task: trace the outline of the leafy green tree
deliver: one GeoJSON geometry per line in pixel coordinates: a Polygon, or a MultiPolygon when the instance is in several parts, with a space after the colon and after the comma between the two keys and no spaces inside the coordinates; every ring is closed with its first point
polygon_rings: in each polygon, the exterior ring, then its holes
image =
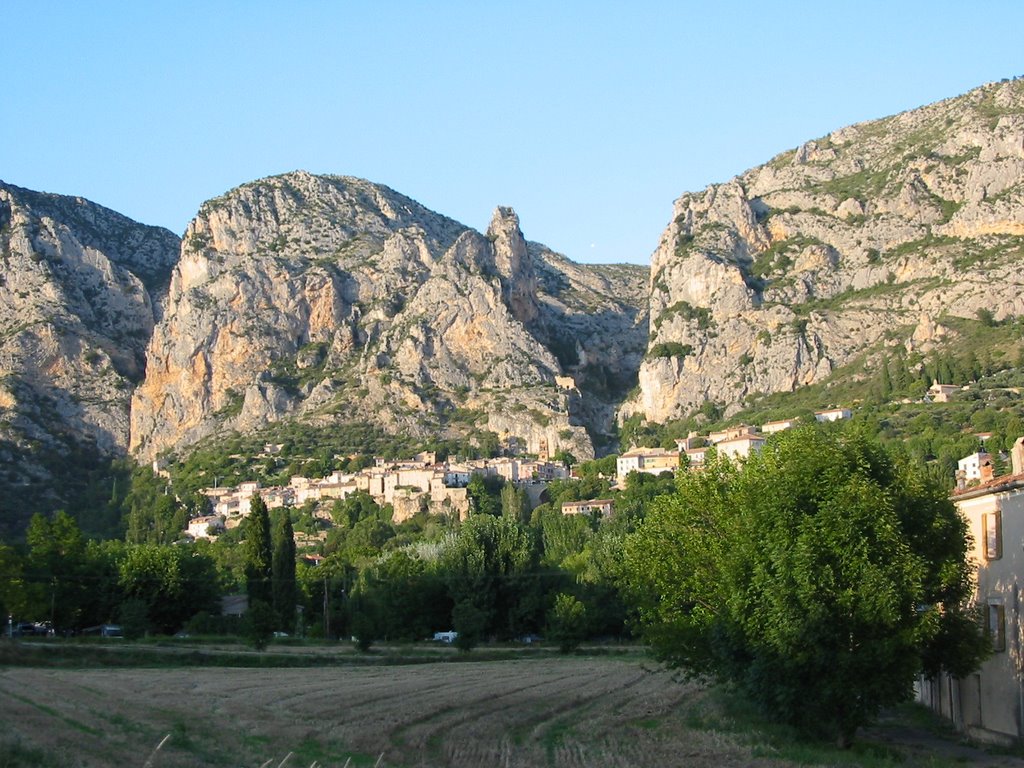
{"type": "Polygon", "coordinates": [[[200,611],[215,612],[218,607],[219,590],[214,562],[211,558],[201,555],[184,545],[170,547],[150,544],[127,547],[118,565],[119,579],[123,600],[145,605],[146,627],[167,635],[179,629],[194,615],[200,611]]]}
{"type": "Polygon", "coordinates": [[[439,566],[448,587],[448,594],[455,606],[472,604],[483,619],[484,631],[507,637],[516,635],[521,626],[520,602],[524,593],[523,586],[529,579],[525,578],[533,563],[533,550],[531,538],[524,529],[511,519],[493,517],[489,515],[475,515],[470,517],[447,543],[441,556],[439,566]]]}
{"type": "Polygon", "coordinates": [[[577,463],[576,457],[570,452],[564,449],[561,449],[557,451],[553,457],[554,462],[559,463],[568,468],[577,463]]]}
{"type": "Polygon", "coordinates": [[[388,553],[361,574],[360,585],[367,592],[372,594],[379,609],[379,625],[381,636],[387,640],[410,641],[425,638],[436,628],[447,628],[451,607],[443,581],[425,561],[411,550],[400,550],[388,553]]]}
{"type": "Polygon", "coordinates": [[[467,493],[473,514],[499,515],[501,511],[500,491],[504,483],[503,479],[499,477],[487,477],[474,472],[467,485],[467,493]]]}
{"type": "Polygon", "coordinates": [[[273,531],[272,548],[272,580],[273,606],[277,620],[278,629],[289,632],[294,632],[296,620],[297,593],[296,574],[296,549],[290,511],[286,508],[279,511],[276,517],[276,524],[273,531]]]}
{"type": "Polygon", "coordinates": [[[29,549],[25,572],[32,596],[30,603],[35,606],[34,615],[27,618],[50,620],[57,629],[70,629],[79,627],[88,598],[87,568],[87,553],[86,542],[74,519],[62,511],[58,511],[52,520],[38,513],[32,517],[26,532],[26,539],[29,549]]]}
{"type": "Polygon", "coordinates": [[[578,472],[583,477],[592,477],[600,475],[607,477],[615,477],[617,469],[617,453],[594,460],[581,462],[578,466],[578,472]]]}
{"type": "Polygon", "coordinates": [[[368,517],[358,521],[345,538],[343,545],[340,549],[340,553],[351,563],[357,563],[369,560],[379,555],[384,547],[395,535],[394,527],[376,517],[368,517]]]}
{"type": "Polygon", "coordinates": [[[167,480],[158,476],[149,467],[140,467],[132,473],[131,488],[121,505],[127,510],[125,514],[127,527],[126,540],[130,543],[141,544],[145,543],[168,544],[178,540],[187,524],[188,510],[176,500],[175,496],[169,492],[167,480]]]}
{"type": "Polygon", "coordinates": [[[255,602],[264,602],[268,607],[273,605],[272,572],[272,550],[269,514],[265,503],[259,495],[254,495],[250,503],[250,512],[244,523],[245,528],[243,545],[244,549],[247,591],[250,610],[255,602]]]}
{"type": "Polygon", "coordinates": [[[143,638],[151,627],[148,616],[149,607],[145,600],[137,598],[128,598],[121,602],[118,609],[118,620],[122,628],[124,639],[133,640],[143,638]]]}
{"type": "Polygon", "coordinates": [[[529,501],[526,492],[512,483],[507,483],[501,489],[500,496],[501,514],[514,520],[523,526],[529,521],[530,513],[529,501]]]}
{"type": "Polygon", "coordinates": [[[472,599],[467,596],[455,604],[452,611],[452,625],[457,634],[454,642],[459,651],[468,652],[478,645],[485,637],[490,619],[489,612],[479,602],[472,599]]]}
{"type": "Polygon", "coordinates": [[[331,511],[334,524],[350,529],[361,520],[371,517],[379,516],[381,508],[366,491],[357,491],[346,498],[335,501],[331,511]]]}
{"type": "Polygon", "coordinates": [[[627,541],[625,579],[644,634],[661,657],[676,666],[733,683],[771,717],[811,730],[827,729],[843,747],[880,708],[909,698],[916,675],[946,669],[956,675],[966,674],[977,664],[982,652],[979,633],[963,606],[970,592],[965,526],[944,491],[858,433],[808,426],[784,432],[739,468],[716,456],[702,472],[681,474],[676,494],[656,500],[642,525],[627,541]]]}
{"type": "Polygon", "coordinates": [[[547,634],[548,638],[558,643],[560,652],[566,654],[578,648],[580,644],[586,635],[586,606],[572,594],[560,593],[555,597],[555,601],[548,614],[547,625],[547,634]]]}
{"type": "Polygon", "coordinates": [[[10,615],[17,617],[25,616],[29,598],[24,577],[24,566],[23,559],[14,548],[0,543],[0,625],[10,615]]]}
{"type": "Polygon", "coordinates": [[[259,599],[251,602],[244,618],[243,633],[249,643],[257,650],[263,650],[273,635],[273,628],[275,620],[275,616],[272,606],[263,600],[259,599]]]}
{"type": "Polygon", "coordinates": [[[590,519],[582,515],[563,515],[559,510],[548,510],[539,516],[540,533],[542,545],[542,562],[547,565],[556,567],[561,566],[571,557],[580,553],[593,536],[593,532],[590,519]]]}

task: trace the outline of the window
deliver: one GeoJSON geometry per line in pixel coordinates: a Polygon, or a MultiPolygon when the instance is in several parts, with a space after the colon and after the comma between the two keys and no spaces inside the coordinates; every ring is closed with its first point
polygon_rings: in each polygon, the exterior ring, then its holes
{"type": "Polygon", "coordinates": [[[991,603],[985,604],[985,622],[986,630],[990,637],[992,642],[992,649],[996,652],[1006,651],[1005,617],[1005,610],[1003,604],[991,603]]]}
{"type": "Polygon", "coordinates": [[[994,560],[1002,558],[1001,512],[997,510],[991,513],[982,514],[982,537],[981,542],[983,555],[986,560],[994,560]]]}

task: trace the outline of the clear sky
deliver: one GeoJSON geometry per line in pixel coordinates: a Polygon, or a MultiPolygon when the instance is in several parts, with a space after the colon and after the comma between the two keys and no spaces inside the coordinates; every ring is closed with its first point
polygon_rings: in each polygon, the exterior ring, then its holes
{"type": "Polygon", "coordinates": [[[180,234],[203,201],[250,180],[296,169],[359,176],[386,185],[481,231],[497,205],[513,205],[526,235],[578,261],[647,263],[679,195],[729,178],[787,149],[851,123],[884,116],[961,93],[983,83],[1024,74],[1024,3],[1019,0],[808,2],[482,2],[344,2],[187,1],[118,3],[5,0],[0,7],[0,180],[37,190],[83,196],[146,223],[162,225],[180,234]]]}

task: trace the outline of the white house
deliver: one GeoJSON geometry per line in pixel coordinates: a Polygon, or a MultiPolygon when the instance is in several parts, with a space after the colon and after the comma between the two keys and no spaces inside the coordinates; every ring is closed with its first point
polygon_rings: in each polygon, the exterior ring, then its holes
{"type": "Polygon", "coordinates": [[[958,460],[958,470],[963,473],[964,478],[968,481],[976,480],[979,481],[983,479],[983,468],[987,466],[988,468],[985,472],[985,480],[992,479],[991,468],[992,462],[992,458],[990,454],[986,452],[977,452],[958,460]]]}
{"type": "Polygon", "coordinates": [[[772,421],[764,423],[761,427],[761,431],[766,434],[773,434],[777,432],[782,431],[796,427],[799,423],[799,419],[793,418],[772,421]]]}
{"type": "Polygon", "coordinates": [[[815,419],[819,422],[833,422],[852,418],[852,411],[847,408],[833,408],[815,412],[815,419]]]}
{"type": "Polygon", "coordinates": [[[194,518],[189,521],[185,532],[194,539],[205,538],[212,538],[211,533],[215,535],[225,528],[223,519],[217,516],[204,516],[194,518]]]}

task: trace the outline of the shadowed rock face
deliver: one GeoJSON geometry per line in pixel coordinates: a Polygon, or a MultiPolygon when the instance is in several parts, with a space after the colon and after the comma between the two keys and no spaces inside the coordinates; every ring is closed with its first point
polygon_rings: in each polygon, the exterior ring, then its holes
{"type": "Polygon", "coordinates": [[[46,482],[49,474],[38,463],[44,454],[57,463],[78,445],[108,455],[124,454],[128,445],[130,392],[144,377],[145,351],[179,251],[179,239],[166,229],[145,226],[80,198],[38,193],[0,182],[0,383],[0,463],[5,469],[3,506],[17,504],[18,488],[32,488],[32,494],[45,493],[59,505],[61,488],[46,482]]]}
{"type": "Polygon", "coordinates": [[[983,307],[1000,319],[1024,311],[1019,265],[1024,252],[1024,80],[987,85],[962,96],[881,120],[854,125],[807,143],[725,183],[680,197],[651,262],[649,349],[639,373],[639,392],[620,412],[621,418],[637,412],[659,422],[686,415],[709,399],[732,410],[749,394],[785,391],[823,380],[864,352],[870,365],[886,342],[921,350],[943,314],[971,318],[983,307]]]}
{"type": "MultiPolygon", "coordinates": [[[[455,410],[480,413],[476,425],[535,452],[565,449],[583,458],[594,454],[586,426],[598,431],[612,422],[608,409],[582,407],[580,392],[556,385],[556,377],[579,370],[585,380],[591,359],[580,359],[575,336],[582,337],[580,349],[589,346],[588,329],[605,328],[621,337],[591,356],[598,362],[638,362],[643,342],[637,302],[607,298],[600,268],[589,271],[525,242],[514,211],[499,207],[485,237],[385,187],[349,177],[318,177],[298,172],[247,184],[203,205],[186,231],[162,320],[156,326],[148,349],[146,378],[135,394],[132,409],[132,449],[141,459],[184,447],[223,430],[252,430],[277,419],[298,418],[313,424],[365,420],[394,432],[423,436],[456,434],[462,429],[450,419],[455,410]],[[593,297],[608,315],[583,322],[580,303],[593,297]],[[573,349],[561,359],[552,350],[553,338],[573,349]],[[547,283],[557,283],[559,296],[552,296],[547,283]]],[[[647,270],[624,268],[624,295],[637,297],[647,270]]]]}

